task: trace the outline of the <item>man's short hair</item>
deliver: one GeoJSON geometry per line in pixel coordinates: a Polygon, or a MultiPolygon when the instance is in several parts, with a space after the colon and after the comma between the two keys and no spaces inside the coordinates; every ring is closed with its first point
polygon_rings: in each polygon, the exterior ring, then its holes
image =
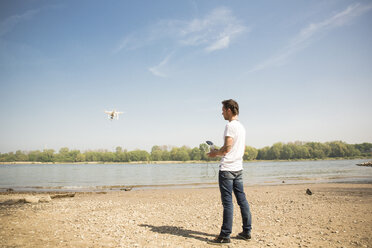
{"type": "Polygon", "coordinates": [[[239,107],[238,103],[234,100],[232,99],[228,99],[230,100],[226,100],[222,101],[223,106],[226,110],[229,109],[231,110],[233,115],[236,116],[234,115],[239,115],[239,107]]]}

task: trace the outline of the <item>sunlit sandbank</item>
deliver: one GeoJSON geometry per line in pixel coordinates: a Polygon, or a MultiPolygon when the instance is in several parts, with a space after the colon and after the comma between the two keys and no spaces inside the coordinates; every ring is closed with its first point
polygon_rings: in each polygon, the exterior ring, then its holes
{"type": "MultiPolygon", "coordinates": [[[[11,205],[0,204],[0,220],[2,224],[2,231],[0,235],[0,246],[5,247],[151,247],[205,247],[207,240],[218,234],[222,219],[222,209],[219,192],[217,186],[213,188],[183,189],[160,189],[129,191],[117,191],[105,193],[77,193],[72,197],[54,198],[49,201],[31,204],[27,203],[19,203],[11,205]]],[[[246,193],[251,206],[253,217],[253,238],[250,242],[233,238],[231,246],[236,247],[304,247],[368,247],[372,242],[370,231],[372,224],[372,184],[299,184],[297,185],[253,186],[246,187],[246,193]],[[307,189],[312,191],[312,195],[305,194],[307,189]]],[[[241,225],[240,215],[235,201],[233,237],[240,231],[241,225]]],[[[0,193],[1,203],[11,198],[24,197],[30,194],[10,193],[0,193]]],[[[48,195],[45,193],[34,194],[35,198],[48,195]]]]}

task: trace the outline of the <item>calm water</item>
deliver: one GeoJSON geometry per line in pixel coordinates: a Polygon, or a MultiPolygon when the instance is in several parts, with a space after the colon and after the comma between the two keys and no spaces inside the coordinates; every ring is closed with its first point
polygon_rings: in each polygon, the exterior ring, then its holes
{"type": "MultiPolygon", "coordinates": [[[[211,186],[215,187],[218,179],[218,163],[208,164],[142,164],[136,165],[130,164],[86,164],[72,165],[64,164],[42,165],[33,164],[21,165],[0,165],[0,190],[5,191],[8,187],[18,191],[27,190],[70,190],[74,191],[117,190],[121,187],[130,186],[137,188],[166,186],[171,187],[202,187],[211,186]]],[[[253,162],[244,164],[244,181],[245,185],[262,184],[270,184],[293,183],[344,182],[365,182],[372,183],[372,168],[355,165],[368,160],[335,160],[333,161],[303,161],[281,162],[253,162]]]]}

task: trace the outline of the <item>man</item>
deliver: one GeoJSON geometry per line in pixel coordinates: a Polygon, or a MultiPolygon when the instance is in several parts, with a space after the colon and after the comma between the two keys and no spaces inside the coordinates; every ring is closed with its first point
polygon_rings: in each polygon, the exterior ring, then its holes
{"type": "Polygon", "coordinates": [[[219,185],[223,209],[223,222],[220,234],[214,240],[207,242],[211,244],[221,244],[230,243],[230,235],[232,231],[233,217],[233,208],[232,193],[233,191],[240,207],[242,217],[243,231],[237,235],[238,237],[245,240],[251,239],[251,215],[250,208],[245,195],[243,187],[242,171],[243,167],[243,157],[245,149],[245,129],[238,119],[239,111],[239,107],[237,102],[231,99],[223,101],[222,114],[224,118],[228,123],[225,128],[224,135],[224,145],[218,150],[211,150],[208,156],[211,157],[221,156],[219,175],[219,185]]]}

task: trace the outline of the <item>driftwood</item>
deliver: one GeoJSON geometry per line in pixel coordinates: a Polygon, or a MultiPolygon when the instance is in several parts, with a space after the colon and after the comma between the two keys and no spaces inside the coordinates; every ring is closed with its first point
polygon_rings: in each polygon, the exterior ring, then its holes
{"type": "Polygon", "coordinates": [[[75,196],[75,193],[62,193],[64,194],[59,194],[51,195],[50,197],[53,199],[58,198],[73,197],[75,196]]]}
{"type": "Polygon", "coordinates": [[[33,204],[50,202],[52,200],[50,196],[48,195],[43,195],[37,196],[31,195],[27,195],[27,196],[19,198],[15,198],[0,202],[0,205],[11,205],[25,203],[29,203],[33,204]]]}
{"type": "Polygon", "coordinates": [[[131,191],[133,187],[123,187],[125,188],[121,188],[120,190],[125,191],[131,191]]]}
{"type": "Polygon", "coordinates": [[[358,164],[356,165],[360,166],[365,166],[372,167],[372,161],[369,161],[364,163],[358,164]]]}

